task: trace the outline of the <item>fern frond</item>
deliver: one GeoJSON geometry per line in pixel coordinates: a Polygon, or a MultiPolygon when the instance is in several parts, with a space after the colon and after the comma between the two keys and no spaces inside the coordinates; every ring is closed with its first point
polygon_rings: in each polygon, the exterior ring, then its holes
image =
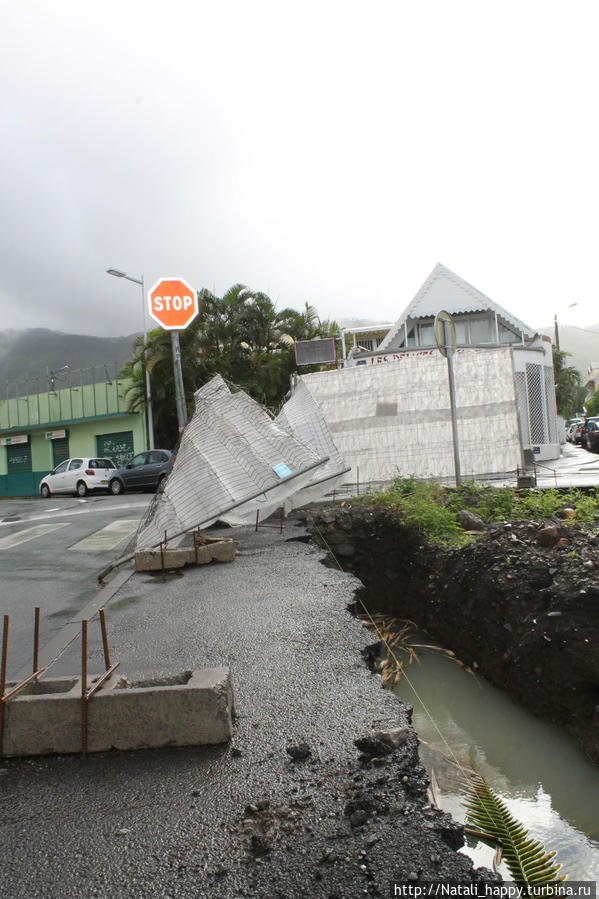
{"type": "Polygon", "coordinates": [[[464,804],[467,810],[467,821],[477,828],[479,838],[488,845],[501,847],[504,860],[515,882],[538,885],[565,881],[565,876],[557,876],[561,865],[552,863],[556,852],[547,853],[543,844],[530,838],[524,825],[512,816],[504,802],[492,790],[480,774],[472,774],[466,786],[467,798],[464,804]]]}

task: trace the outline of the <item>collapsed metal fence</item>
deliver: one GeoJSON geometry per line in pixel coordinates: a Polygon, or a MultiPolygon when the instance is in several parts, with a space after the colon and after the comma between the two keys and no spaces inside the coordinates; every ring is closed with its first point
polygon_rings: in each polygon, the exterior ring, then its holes
{"type": "Polygon", "coordinates": [[[296,438],[323,457],[327,456],[328,460],[313,472],[308,484],[287,499],[287,506],[293,508],[321,498],[324,494],[334,490],[340,483],[344,475],[351,471],[351,467],[347,465],[333,441],[322,412],[304,383],[300,380],[296,385],[291,396],[283,406],[276,419],[276,423],[286,430],[296,438]]]}
{"type": "Polygon", "coordinates": [[[157,547],[167,534],[169,539],[200,526],[206,527],[220,518],[233,525],[254,522],[257,510],[263,519],[307,488],[325,493],[334,478],[346,471],[347,467],[336,449],[313,400],[306,390],[274,421],[265,409],[241,390],[229,387],[221,376],[217,376],[195,393],[195,410],[183,433],[177,453],[175,465],[161,492],[156,495],[139,527],[132,544],[136,548],[157,547]]]}

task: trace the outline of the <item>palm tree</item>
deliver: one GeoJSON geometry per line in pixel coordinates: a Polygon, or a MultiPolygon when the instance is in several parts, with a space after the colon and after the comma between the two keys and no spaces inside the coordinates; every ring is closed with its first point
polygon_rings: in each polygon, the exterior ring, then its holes
{"type": "Polygon", "coordinates": [[[565,366],[565,360],[569,353],[557,350],[555,344],[552,348],[553,356],[554,377],[556,389],[556,400],[558,413],[566,419],[575,415],[583,407],[586,392],[581,383],[581,375],[575,368],[565,366]]]}
{"type": "MultiPolygon", "coordinates": [[[[335,322],[321,321],[315,308],[306,303],[302,311],[286,308],[279,311],[266,293],[252,291],[245,285],[238,283],[229,288],[221,298],[204,289],[198,293],[200,312],[189,327],[180,333],[181,357],[187,404],[189,409],[194,390],[217,373],[246,390],[254,398],[273,409],[277,407],[289,388],[290,377],[295,368],[294,341],[335,335],[340,330],[335,322]]],[[[122,376],[131,380],[125,394],[128,411],[139,411],[145,400],[145,365],[150,373],[156,439],[159,445],[173,449],[178,438],[171,342],[169,333],[161,328],[150,332],[145,347],[141,335],[134,340],[132,359],[124,367],[122,376]]]]}
{"type": "Polygon", "coordinates": [[[303,311],[299,312],[295,310],[283,310],[288,313],[286,325],[289,336],[294,340],[308,340],[323,337],[336,336],[340,330],[336,322],[327,320],[323,322],[319,317],[314,306],[310,305],[306,301],[303,311]]]}

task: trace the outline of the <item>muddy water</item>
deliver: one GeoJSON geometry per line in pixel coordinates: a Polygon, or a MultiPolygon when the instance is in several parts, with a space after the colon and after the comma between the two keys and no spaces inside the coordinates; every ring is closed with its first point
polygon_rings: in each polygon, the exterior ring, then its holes
{"type": "MultiPolygon", "coordinates": [[[[478,770],[505,801],[513,815],[524,823],[531,837],[541,840],[547,850],[557,850],[557,860],[569,880],[599,880],[599,769],[588,762],[570,738],[555,727],[541,722],[519,707],[507,696],[481,679],[475,679],[447,657],[429,653],[422,655],[422,665],[410,665],[396,690],[400,698],[414,706],[414,725],[419,735],[429,746],[421,746],[421,759],[430,772],[433,768],[440,788],[442,807],[458,820],[465,820],[459,788],[460,774],[457,764],[446,761],[444,757],[454,755],[460,764],[478,770]],[[430,718],[432,718],[449,746],[444,744],[430,718]]],[[[471,839],[465,850],[477,864],[492,867],[494,851],[471,839]]],[[[506,879],[511,879],[503,864],[499,870],[506,879]]]]}

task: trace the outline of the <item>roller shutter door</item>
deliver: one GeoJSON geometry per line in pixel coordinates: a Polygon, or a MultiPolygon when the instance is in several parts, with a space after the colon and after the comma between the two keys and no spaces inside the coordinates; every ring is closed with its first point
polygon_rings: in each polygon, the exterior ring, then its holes
{"type": "Polygon", "coordinates": [[[133,431],[122,432],[100,435],[96,435],[96,455],[99,457],[107,457],[111,459],[117,468],[122,466],[134,455],[133,440],[133,431]]]}
{"type": "Polygon", "coordinates": [[[31,448],[29,443],[20,443],[6,446],[7,453],[8,495],[18,496],[31,495],[37,492],[37,487],[34,483],[34,478],[32,472],[32,467],[31,448]]]}

